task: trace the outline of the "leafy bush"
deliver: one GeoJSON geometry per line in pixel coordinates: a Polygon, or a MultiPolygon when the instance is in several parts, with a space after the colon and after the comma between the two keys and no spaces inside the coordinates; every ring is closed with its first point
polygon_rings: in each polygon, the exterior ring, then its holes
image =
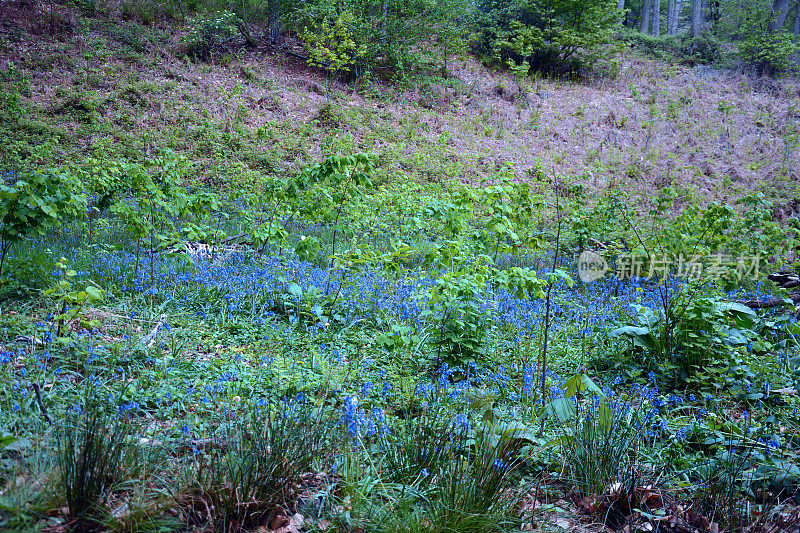
{"type": "Polygon", "coordinates": [[[667,61],[676,59],[681,62],[691,64],[705,64],[712,63],[720,59],[722,52],[722,44],[720,40],[708,31],[694,38],[688,35],[671,36],[667,35],[661,36],[656,36],[645,34],[630,28],[623,26],[617,30],[617,39],[627,43],[648,56],[667,61]]]}
{"type": "Polygon", "coordinates": [[[626,42],[646,55],[664,60],[668,60],[677,56],[680,50],[680,38],[673,36],[655,36],[639,32],[627,27],[623,26],[618,29],[618,38],[626,42]]]}
{"type": "Polygon", "coordinates": [[[793,36],[787,32],[771,32],[760,30],[750,34],[738,44],[738,52],[741,59],[756,68],[759,74],[772,76],[780,72],[788,70],[792,64],[792,58],[798,49],[798,45],[793,36]]]}
{"type": "Polygon", "coordinates": [[[332,74],[339,74],[350,70],[357,60],[366,53],[366,44],[357,45],[353,38],[353,33],[350,29],[354,21],[353,15],[348,11],[344,11],[331,23],[324,19],[319,25],[313,22],[308,26],[304,27],[301,35],[310,54],[309,62],[318,67],[326,69],[332,74]]]}
{"type": "Polygon", "coordinates": [[[695,63],[706,64],[713,63],[721,59],[723,51],[722,42],[710,32],[705,32],[698,36],[693,38],[687,36],[681,39],[680,48],[680,54],[683,61],[694,64],[695,63]]]}
{"type": "Polygon", "coordinates": [[[162,31],[154,28],[141,25],[134,21],[128,21],[117,24],[97,21],[93,21],[92,26],[106,33],[111,40],[119,44],[122,48],[139,53],[145,52],[149,44],[158,43],[166,44],[169,40],[169,35],[162,31]]]}
{"type": "Polygon", "coordinates": [[[434,47],[439,49],[441,61],[446,66],[447,56],[462,51],[465,37],[469,32],[469,5],[463,0],[410,1],[392,0],[367,2],[318,0],[313,2],[295,2],[286,6],[284,18],[287,27],[303,37],[312,55],[311,62],[319,66],[324,59],[323,67],[340,73],[350,71],[359,77],[370,71],[385,77],[407,79],[411,71],[430,63],[434,47]],[[346,70],[336,65],[345,65],[346,70]]]}
{"type": "Polygon", "coordinates": [[[240,22],[237,16],[229,11],[218,11],[198,22],[190,29],[185,39],[188,55],[203,60],[210,58],[213,54],[223,50],[225,45],[237,34],[240,22]]]}
{"type": "Polygon", "coordinates": [[[631,352],[642,354],[646,359],[638,359],[637,367],[646,369],[664,370],[672,363],[685,379],[700,374],[717,364],[727,364],[729,356],[735,348],[745,346],[755,337],[754,326],[755,313],[745,305],[727,301],[718,290],[695,283],[688,283],[681,286],[668,288],[671,294],[665,314],[662,310],[657,311],[637,305],[632,306],[638,311],[636,325],[624,326],[611,331],[610,336],[628,338],[631,342],[631,352]]]}
{"type": "Polygon", "coordinates": [[[593,0],[586,2],[559,1],[549,3],[536,0],[480,0],[477,5],[477,26],[482,29],[477,45],[477,52],[497,64],[510,67],[523,77],[529,70],[553,74],[576,73],[582,68],[593,67],[613,53],[613,49],[609,46],[619,15],[615,2],[608,0],[593,0]]]}
{"type": "Polygon", "coordinates": [[[77,182],[71,174],[64,172],[50,171],[35,173],[17,178],[7,178],[6,183],[0,184],[0,238],[0,275],[8,251],[11,246],[34,234],[43,235],[57,227],[63,222],[82,214],[86,201],[86,196],[77,193],[77,182]]]}

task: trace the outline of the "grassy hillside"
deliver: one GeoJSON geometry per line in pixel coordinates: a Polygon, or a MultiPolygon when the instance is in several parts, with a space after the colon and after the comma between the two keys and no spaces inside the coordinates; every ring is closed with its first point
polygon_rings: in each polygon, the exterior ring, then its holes
{"type": "Polygon", "coordinates": [[[536,161],[594,190],[619,189],[641,198],[671,184],[688,198],[728,200],[754,190],[791,204],[798,197],[800,92],[796,80],[764,80],[708,67],[688,68],[641,57],[631,49],[622,54],[618,77],[578,82],[534,80],[523,94],[511,76],[487,69],[472,59],[455,60],[448,79],[422,74],[401,85],[375,82],[329,83],[324,72],[311,70],[303,60],[280,51],[232,46],[229,53],[208,63],[188,60],[181,45],[186,26],[148,27],[132,22],[88,18],[76,22],[72,33],[58,36],[5,33],[1,61],[4,102],[0,167],[17,170],[62,164],[83,166],[87,158],[140,160],[168,147],[186,155],[193,164],[192,176],[209,184],[257,183],[262,176],[295,171],[333,152],[370,151],[379,154],[378,183],[406,180],[435,184],[452,179],[476,184],[510,161],[521,180],[536,161]]]}

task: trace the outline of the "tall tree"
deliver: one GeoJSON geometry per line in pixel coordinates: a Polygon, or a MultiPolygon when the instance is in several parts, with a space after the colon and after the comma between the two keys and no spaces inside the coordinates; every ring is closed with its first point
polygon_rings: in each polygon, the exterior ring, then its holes
{"type": "Polygon", "coordinates": [[[677,19],[676,12],[678,9],[678,0],[668,0],[667,21],[667,35],[675,35],[677,32],[677,19]]]}
{"type": "Polygon", "coordinates": [[[772,14],[773,16],[768,25],[768,29],[771,34],[782,29],[788,14],[790,6],[789,0],[774,0],[772,4],[772,14]]]}
{"type": "Polygon", "coordinates": [[[661,0],[652,0],[651,27],[651,34],[655,36],[660,36],[660,25],[661,19],[660,14],[661,4],[661,0]]]}
{"type": "Polygon", "coordinates": [[[625,0],[617,0],[617,7],[622,13],[621,17],[620,18],[620,24],[624,23],[627,17],[627,13],[624,12],[625,2],[625,0]]]}
{"type": "Polygon", "coordinates": [[[692,0],[691,21],[691,33],[693,37],[698,37],[702,33],[704,24],[704,4],[703,0],[692,0]]]}
{"type": "Polygon", "coordinates": [[[643,0],[643,5],[642,10],[640,31],[643,33],[649,33],[650,20],[650,16],[653,3],[658,0],[643,0]]]}

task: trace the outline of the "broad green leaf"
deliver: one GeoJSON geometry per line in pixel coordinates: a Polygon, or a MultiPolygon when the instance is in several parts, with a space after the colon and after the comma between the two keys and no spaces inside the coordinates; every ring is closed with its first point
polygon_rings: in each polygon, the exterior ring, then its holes
{"type": "Polygon", "coordinates": [[[544,416],[548,417],[550,416],[554,416],[561,422],[566,422],[575,418],[576,414],[574,402],[569,398],[558,398],[548,404],[545,409],[544,416]]]}

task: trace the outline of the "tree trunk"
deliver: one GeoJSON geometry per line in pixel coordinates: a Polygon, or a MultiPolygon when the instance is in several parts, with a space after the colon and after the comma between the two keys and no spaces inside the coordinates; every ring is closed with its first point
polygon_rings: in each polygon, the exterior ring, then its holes
{"type": "Polygon", "coordinates": [[[618,0],[617,3],[617,8],[621,11],[623,11],[623,15],[622,13],[619,23],[620,25],[624,23],[626,16],[624,12],[625,2],[625,0],[618,0]]]}
{"type": "Polygon", "coordinates": [[[691,23],[691,31],[692,37],[697,37],[703,32],[703,21],[704,17],[703,8],[703,0],[692,0],[691,23]]]}
{"type": "Polygon", "coordinates": [[[650,12],[651,12],[652,5],[655,0],[643,0],[643,5],[642,10],[640,31],[645,34],[649,33],[650,12]]]}
{"type": "Polygon", "coordinates": [[[774,0],[772,6],[773,17],[768,24],[769,33],[774,33],[781,30],[783,27],[788,14],[790,5],[788,0],[774,0]]]}
{"type": "Polygon", "coordinates": [[[793,33],[796,39],[800,36],[800,0],[798,0],[793,26],[793,33]]]}
{"type": "Polygon", "coordinates": [[[671,36],[676,34],[676,26],[675,22],[677,21],[676,15],[677,7],[677,0],[668,0],[667,23],[667,35],[671,36]]]}
{"type": "Polygon", "coordinates": [[[655,36],[660,36],[660,24],[661,20],[660,16],[661,0],[652,0],[651,28],[651,34],[655,36]]]}
{"type": "Polygon", "coordinates": [[[281,15],[280,10],[280,5],[278,0],[271,0],[268,4],[268,41],[274,45],[282,45],[280,22],[281,15]]]}
{"type": "Polygon", "coordinates": [[[708,28],[709,14],[708,4],[708,0],[701,0],[701,14],[702,12],[701,21],[701,33],[705,32],[708,28]]]}

